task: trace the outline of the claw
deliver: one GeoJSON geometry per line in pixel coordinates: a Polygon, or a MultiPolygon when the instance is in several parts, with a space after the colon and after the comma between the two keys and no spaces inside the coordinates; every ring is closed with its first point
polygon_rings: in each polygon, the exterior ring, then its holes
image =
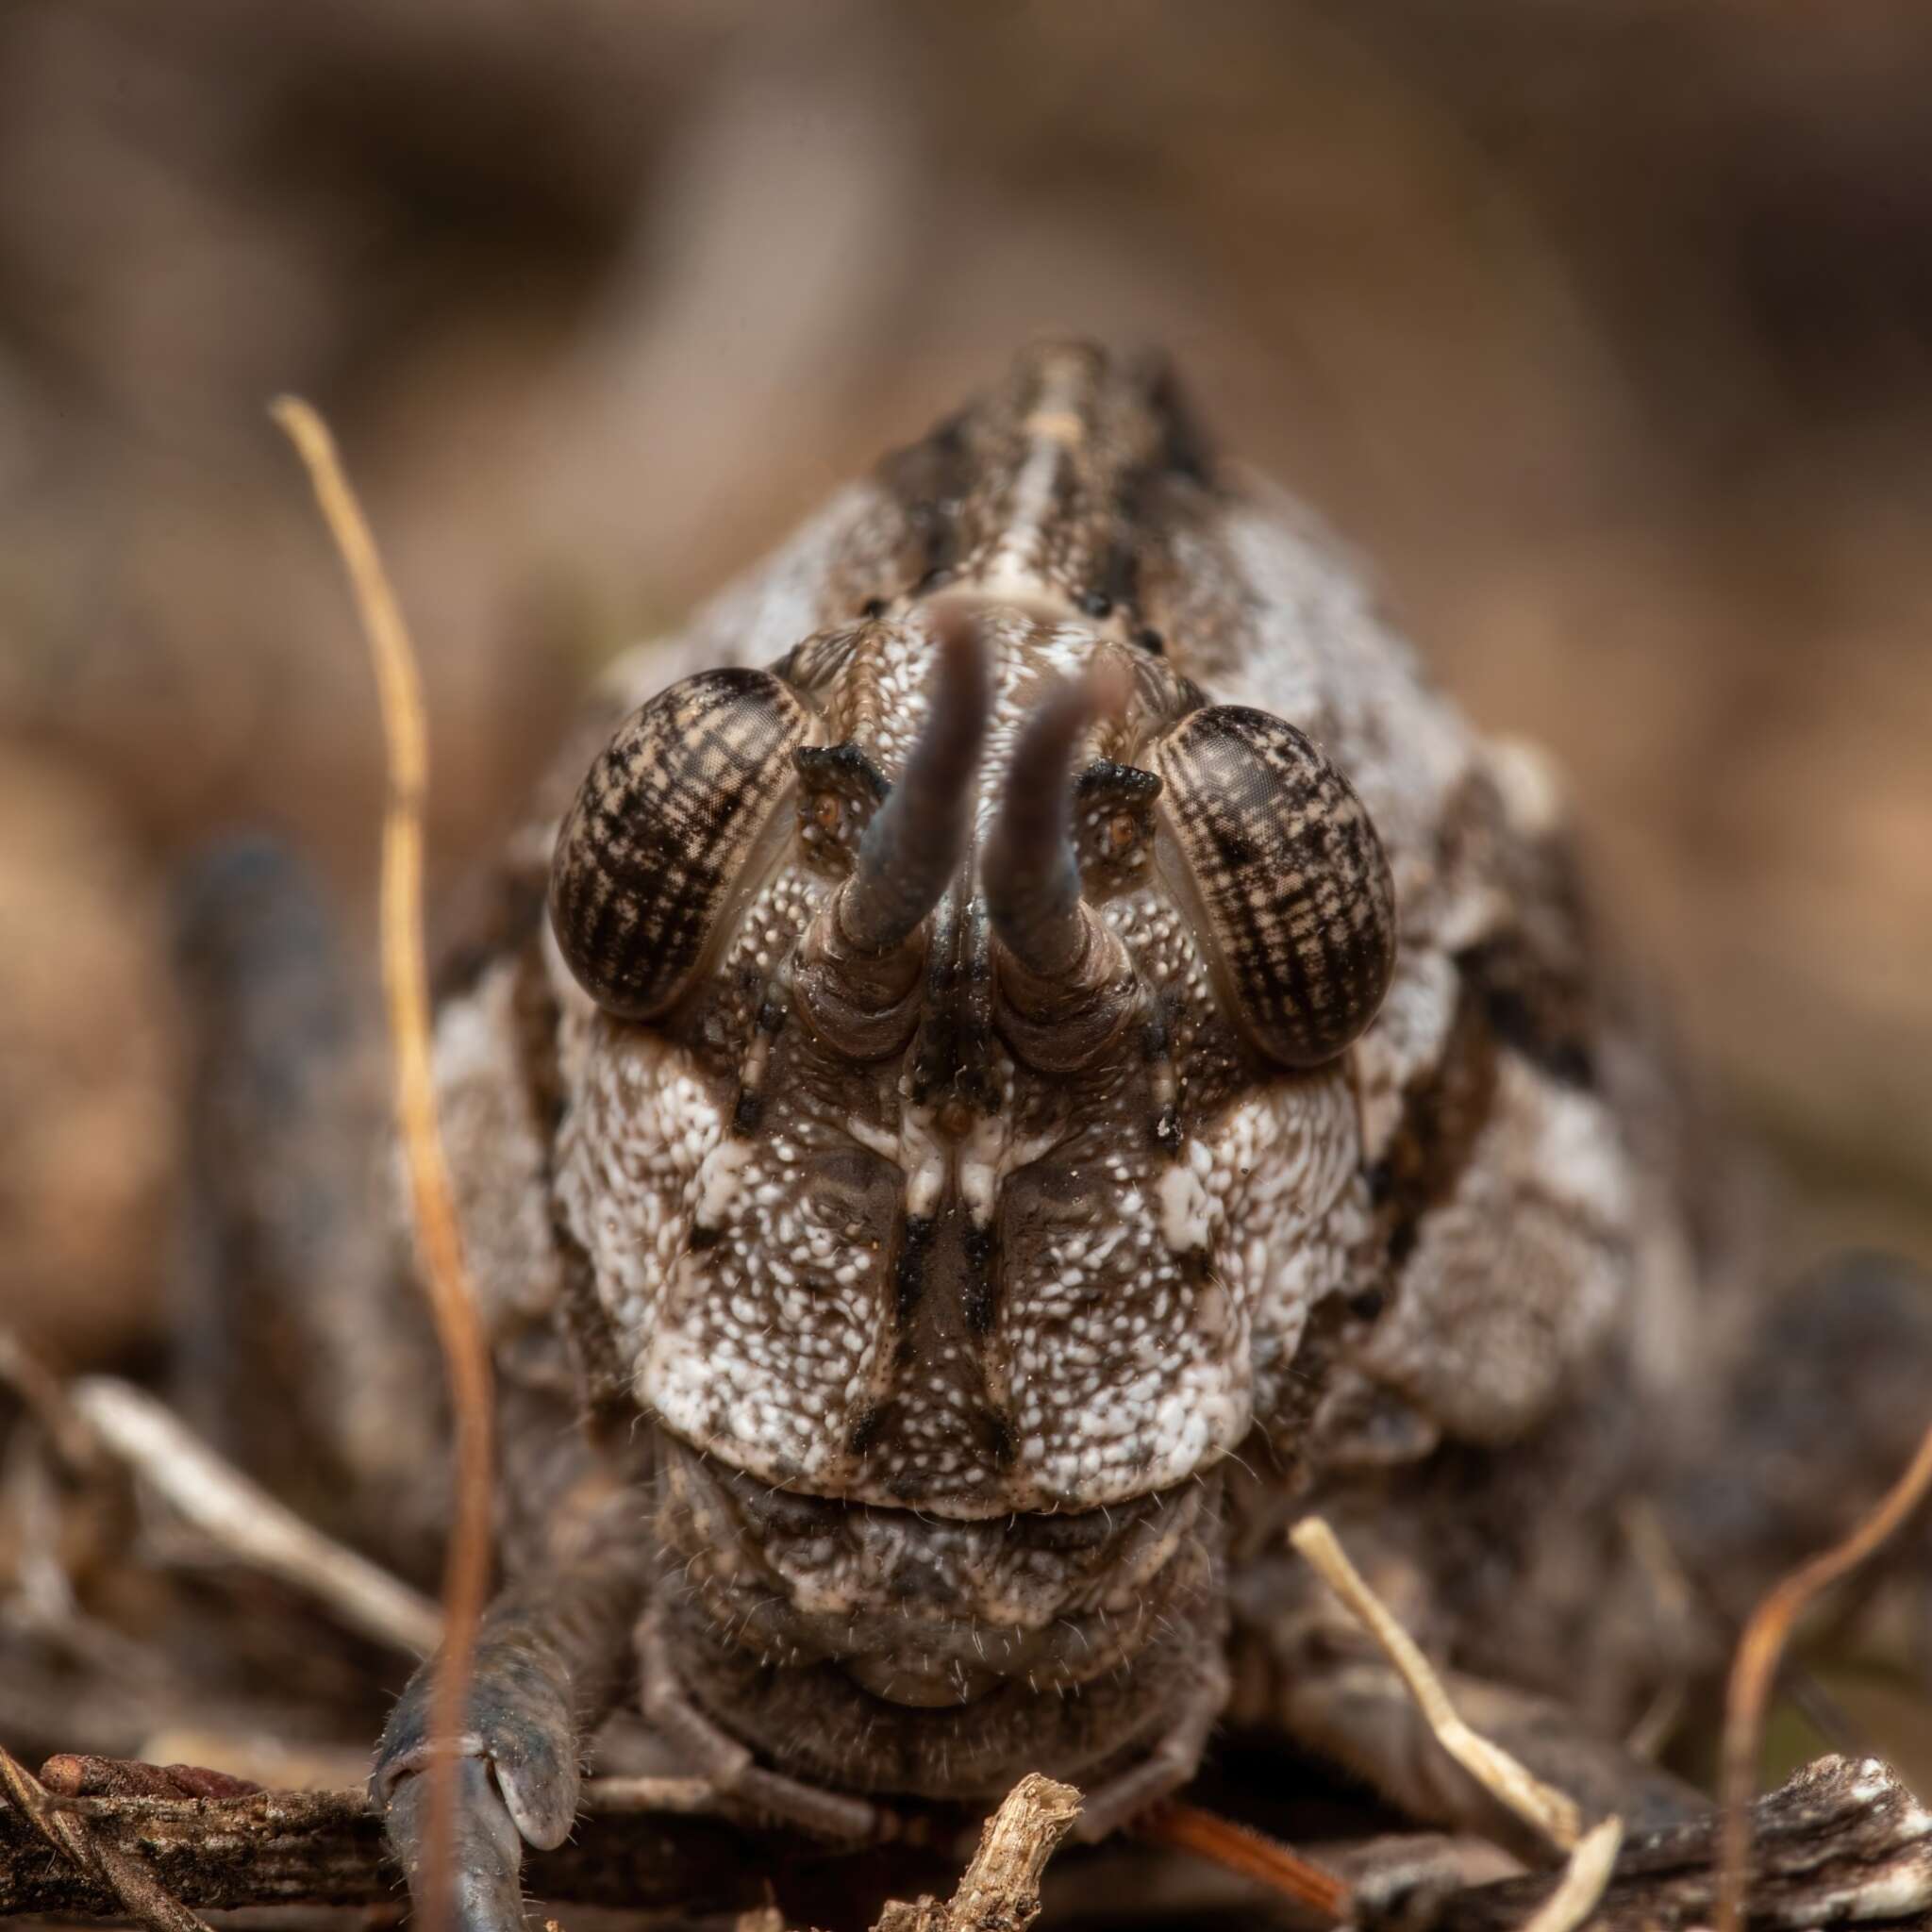
{"type": "MultiPolygon", "coordinates": [[[[470,1727],[455,1740],[458,1752],[487,1761],[510,1818],[526,1843],[552,1850],[567,1838],[577,1808],[580,1786],[575,1729],[564,1691],[543,1656],[526,1646],[491,1646],[479,1656],[470,1701],[470,1727]]],[[[388,1803],[403,1778],[426,1769],[433,1755],[428,1744],[433,1674],[426,1669],[398,1702],[379,1747],[374,1783],[377,1800],[388,1803]]]]}
{"type": "MultiPolygon", "coordinates": [[[[519,1869],[524,1843],[553,1850],[569,1837],[580,1791],[575,1726],[558,1664],[545,1648],[522,1641],[487,1643],[477,1654],[466,1729],[455,1740],[458,1785],[450,1891],[455,1932],[519,1932],[523,1918],[519,1869]]],[[[430,1745],[434,1669],[425,1665],[399,1700],[379,1746],[371,1789],[385,1810],[388,1836],[419,1906],[424,1896],[432,1763],[440,1754],[430,1745]]]]}
{"type": "Polygon", "coordinates": [[[575,1739],[567,1702],[559,1687],[533,1657],[492,1658],[495,1666],[473,1693],[472,1717],[481,1732],[495,1779],[510,1816],[526,1842],[542,1849],[554,1849],[568,1838],[579,1803],[580,1778],[575,1739]]]}
{"type": "MultiPolygon", "coordinates": [[[[520,1868],[522,1845],[518,1828],[482,1757],[468,1756],[458,1760],[455,1820],[449,1884],[453,1932],[522,1932],[524,1920],[520,1868]]],[[[427,1859],[430,1781],[426,1774],[413,1773],[401,1776],[391,1789],[386,1824],[391,1843],[407,1874],[412,1898],[421,1903],[427,1859]]]]}

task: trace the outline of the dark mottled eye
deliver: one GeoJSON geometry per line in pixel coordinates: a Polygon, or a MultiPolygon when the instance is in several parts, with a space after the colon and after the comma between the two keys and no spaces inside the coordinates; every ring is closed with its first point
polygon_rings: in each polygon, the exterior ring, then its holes
{"type": "Polygon", "coordinates": [[[1261,1051],[1286,1067],[1314,1067],[1339,1055],[1366,1028],[1382,1002],[1393,969],[1396,931],[1392,881],[1377,835],[1362,802],[1337,768],[1305,734],[1284,721],[1244,707],[1214,707],[1189,713],[1152,751],[1150,762],[1165,782],[1158,812],[1178,856],[1182,888],[1197,902],[1206,947],[1229,988],[1240,1024],[1261,1051]]]}
{"type": "Polygon", "coordinates": [[[550,917],[564,960],[599,1006],[621,1018],[648,1019],[663,1013],[688,990],[706,958],[726,904],[751,884],[767,828],[796,778],[791,755],[808,739],[811,716],[791,688],[767,671],[725,669],[698,674],[669,688],[625,720],[585,778],[558,836],[550,882],[550,917]]]}

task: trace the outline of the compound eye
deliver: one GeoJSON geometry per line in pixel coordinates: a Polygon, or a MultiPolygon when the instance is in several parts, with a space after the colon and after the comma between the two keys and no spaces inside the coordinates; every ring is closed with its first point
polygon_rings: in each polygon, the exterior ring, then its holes
{"type": "Polygon", "coordinates": [[[1341,772],[1303,731],[1268,714],[1241,707],[1211,707],[1188,714],[1153,748],[1150,762],[1164,782],[1158,805],[1162,869],[1197,910],[1203,940],[1243,1030],[1261,1052],[1285,1067],[1310,1068],[1336,1058],[1370,1024],[1387,991],[1395,960],[1396,924],[1392,877],[1367,808],[1341,772]]]}
{"type": "Polygon", "coordinates": [[[728,923],[727,915],[758,882],[779,808],[796,782],[792,755],[808,739],[813,719],[796,694],[771,672],[733,668],[705,672],[671,686],[625,720],[588,774],[558,837],[550,881],[550,916],[559,948],[574,974],[601,1008],[620,1018],[644,1021],[663,1014],[691,988],[728,923]]]}

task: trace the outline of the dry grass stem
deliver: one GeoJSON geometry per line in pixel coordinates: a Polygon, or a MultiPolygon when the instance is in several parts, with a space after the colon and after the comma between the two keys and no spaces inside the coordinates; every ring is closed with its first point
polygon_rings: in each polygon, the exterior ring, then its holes
{"type": "Polygon", "coordinates": [[[67,1392],[74,1411],[98,1443],[137,1473],[185,1519],[240,1562],[279,1578],[323,1602],[349,1627],[416,1656],[428,1655],[440,1640],[442,1620],[436,1605],[364,1557],[311,1527],[213,1451],[161,1403],[133,1384],[95,1375],[75,1382],[67,1392]]]}
{"type": "Polygon", "coordinates": [[[1338,1924],[1350,1916],[1349,1887],[1338,1876],[1259,1832],[1192,1805],[1177,1802],[1161,1807],[1135,1827],[1140,1837],[1195,1855],[1255,1880],[1338,1924]]]}
{"type": "Polygon", "coordinates": [[[211,1932],[211,1927],[170,1895],[137,1857],[121,1848],[99,1843],[81,1818],[64,1807],[11,1755],[0,1746],[0,1789],[51,1848],[87,1876],[110,1890],[134,1921],[153,1932],[211,1932]]]}
{"type": "Polygon", "coordinates": [[[618,1816],[636,1813],[704,1816],[735,1816],[741,1809],[709,1780],[693,1777],[639,1775],[593,1777],[583,1780],[580,1808],[590,1814],[618,1816]]]}
{"type": "Polygon", "coordinates": [[[1460,1717],[1422,1652],[1353,1566],[1325,1521],[1307,1516],[1290,1531],[1291,1543],[1376,1641],[1401,1676],[1441,1747],[1500,1801],[1566,1853],[1575,1848],[1581,1832],[1581,1815],[1574,1800],[1539,1779],[1510,1755],[1471,1728],[1460,1717]]]}
{"type": "Polygon", "coordinates": [[[1728,1685],[1723,1755],[1723,1821],[1717,1919],[1718,1932],[1737,1932],[1742,1921],[1750,1843],[1750,1810],[1755,1793],[1766,1703],[1785,1644],[1796,1620],[1818,1595],[1866,1561],[1908,1519],[1932,1490],[1932,1425],[1928,1427],[1907,1469],[1864,1520],[1838,1544],[1803,1564],[1778,1583],[1753,1612],[1735,1653],[1728,1685]]]}
{"type": "MultiPolygon", "coordinates": [[[[396,1108],[409,1180],[418,1257],[451,1385],[456,1434],[457,1496],[443,1590],[445,1634],[435,1684],[433,1736],[451,1744],[460,1732],[475,1639],[489,1582],[492,1496],[491,1400],[490,1354],[471,1290],[437,1118],[422,911],[423,819],[428,774],[426,730],[415,655],[371,533],[340,464],[331,437],[315,410],[297,398],[283,397],[273,411],[306,463],[322,510],[347,571],[377,684],[387,753],[388,794],[383,831],[380,906],[382,969],[394,1065],[396,1108]]],[[[432,1758],[423,1915],[432,1932],[449,1923],[456,1764],[446,1747],[432,1758]]]]}
{"type": "Polygon", "coordinates": [[[1576,1932],[1597,1908],[1607,1888],[1624,1840],[1623,1820],[1614,1816],[1602,1820],[1577,1841],[1557,1888],[1523,1928],[1523,1932],[1576,1932]]]}

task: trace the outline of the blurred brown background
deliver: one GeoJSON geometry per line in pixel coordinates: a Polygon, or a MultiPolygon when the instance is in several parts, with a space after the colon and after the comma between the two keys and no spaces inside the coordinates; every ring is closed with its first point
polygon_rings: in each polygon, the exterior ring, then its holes
{"type": "Polygon", "coordinates": [[[438,879],[489,849],[596,659],[679,613],[844,477],[996,374],[1017,341],[1044,330],[1170,344],[1225,443],[1291,480],[1374,560],[1393,608],[1485,724],[1546,741],[1573,773],[1604,891],[1744,1114],[1790,1162],[1807,1239],[1858,1236],[1932,1255],[1932,13],[1916,2],[1428,0],[722,4],[720,0],[344,0],[299,8],[232,0],[13,0],[0,14],[0,1303],[70,1360],[124,1351],[157,1319],[182,1103],[164,928],[171,873],[210,831],[247,821],[292,830],[366,911],[381,779],[369,678],[332,558],[265,402],[299,390],[335,422],[412,612],[432,696],[438,879]]]}

